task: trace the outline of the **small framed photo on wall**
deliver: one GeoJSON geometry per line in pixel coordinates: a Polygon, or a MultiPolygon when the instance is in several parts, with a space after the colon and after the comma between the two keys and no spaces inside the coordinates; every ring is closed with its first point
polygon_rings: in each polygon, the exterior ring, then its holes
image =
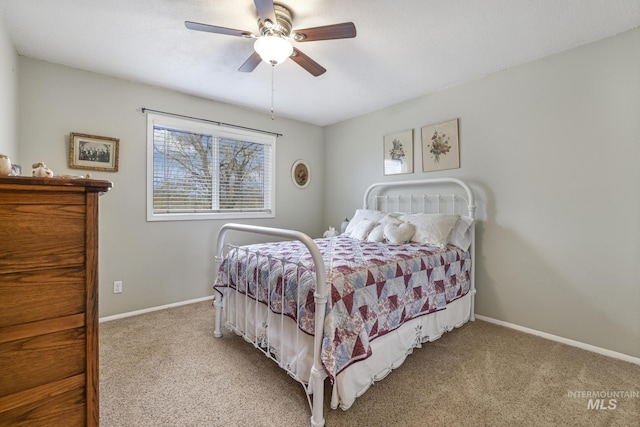
{"type": "Polygon", "coordinates": [[[413,173],[413,129],[385,134],[383,140],[384,155],[383,159],[384,175],[413,173]]]}
{"type": "Polygon", "coordinates": [[[69,167],[77,169],[86,169],[99,171],[118,172],[119,139],[115,138],[71,132],[69,139],[69,167]]]}
{"type": "Polygon", "coordinates": [[[437,124],[421,127],[422,154],[423,172],[428,172],[442,170],[459,168],[460,166],[458,119],[454,119],[449,121],[437,124]]]}

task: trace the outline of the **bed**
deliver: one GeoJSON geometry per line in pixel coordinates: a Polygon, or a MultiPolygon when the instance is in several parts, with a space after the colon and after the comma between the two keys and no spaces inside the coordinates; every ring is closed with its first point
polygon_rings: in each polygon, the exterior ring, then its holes
{"type": "Polygon", "coordinates": [[[331,407],[346,410],[373,384],[401,365],[413,350],[474,319],[475,273],[475,203],[473,191],[465,182],[455,178],[432,179],[376,183],[366,188],[362,209],[357,209],[343,234],[314,240],[300,231],[231,223],[222,226],[217,239],[214,336],[221,337],[223,327],[241,335],[303,385],[310,405],[312,426],[324,426],[324,386],[327,376],[332,386],[331,407]],[[225,241],[229,231],[256,234],[279,240],[237,247],[225,241]]]}

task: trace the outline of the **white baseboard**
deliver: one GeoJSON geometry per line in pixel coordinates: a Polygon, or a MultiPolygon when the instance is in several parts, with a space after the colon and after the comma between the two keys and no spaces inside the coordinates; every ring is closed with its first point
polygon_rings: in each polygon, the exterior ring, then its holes
{"type": "Polygon", "coordinates": [[[507,322],[476,314],[475,317],[480,320],[495,324],[526,333],[534,335],[553,341],[572,346],[599,354],[613,358],[629,362],[640,366],[640,358],[635,357],[606,349],[566,338],[543,332],[521,326],[507,322]]]}
{"type": "Polygon", "coordinates": [[[169,308],[201,302],[209,300],[213,300],[214,296],[211,296],[180,302],[144,309],[134,311],[110,316],[102,317],[98,320],[101,323],[110,321],[138,315],[169,308]]]}

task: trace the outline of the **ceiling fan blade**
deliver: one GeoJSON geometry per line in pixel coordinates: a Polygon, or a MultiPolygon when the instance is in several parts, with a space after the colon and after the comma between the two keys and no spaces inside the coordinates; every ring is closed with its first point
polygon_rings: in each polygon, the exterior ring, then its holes
{"type": "Polygon", "coordinates": [[[262,60],[260,56],[257,52],[254,51],[252,55],[243,63],[239,69],[239,71],[244,72],[252,72],[262,60]]]}
{"type": "Polygon", "coordinates": [[[189,21],[185,21],[185,25],[187,29],[193,30],[214,33],[228,35],[244,37],[250,38],[255,36],[250,32],[241,30],[233,29],[222,27],[199,23],[189,21]]]}
{"type": "Polygon", "coordinates": [[[273,0],[253,0],[259,17],[265,24],[267,20],[274,24],[278,23],[277,22],[273,0]]]}
{"type": "Polygon", "coordinates": [[[294,52],[290,58],[295,62],[314,76],[318,76],[326,72],[326,69],[296,48],[294,46],[294,52]]]}
{"type": "Polygon", "coordinates": [[[294,30],[293,35],[294,40],[301,42],[327,40],[335,39],[352,38],[356,37],[356,28],[352,21],[343,23],[297,30],[294,30]]]}

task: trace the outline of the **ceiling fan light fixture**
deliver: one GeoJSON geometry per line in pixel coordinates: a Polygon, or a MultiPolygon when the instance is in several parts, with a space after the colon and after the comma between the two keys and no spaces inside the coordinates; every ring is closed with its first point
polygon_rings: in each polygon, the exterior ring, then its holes
{"type": "Polygon", "coordinates": [[[265,36],[257,38],[254,44],[254,49],[260,56],[263,61],[273,65],[279,64],[285,61],[293,52],[293,47],[289,41],[282,37],[278,36],[265,36]]]}

